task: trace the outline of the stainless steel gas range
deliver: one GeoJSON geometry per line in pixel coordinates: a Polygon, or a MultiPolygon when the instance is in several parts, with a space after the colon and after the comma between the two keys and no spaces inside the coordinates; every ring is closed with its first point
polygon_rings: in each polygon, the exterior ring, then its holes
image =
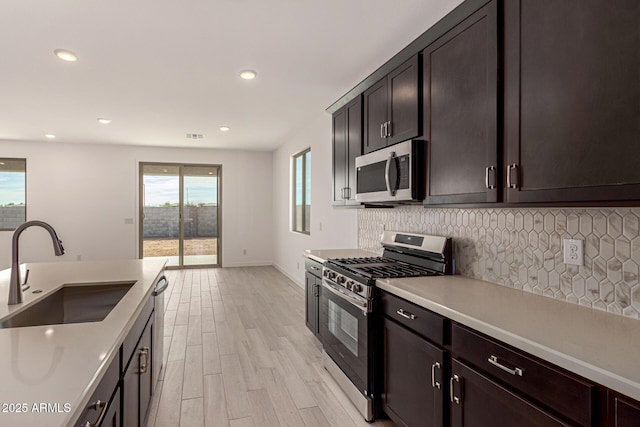
{"type": "Polygon", "coordinates": [[[325,367],[368,422],[377,417],[381,378],[378,372],[381,366],[376,354],[380,345],[379,316],[376,309],[375,286],[376,279],[453,274],[452,244],[449,238],[391,231],[385,231],[380,241],[384,249],[382,257],[329,259],[324,263],[320,305],[320,333],[323,343],[325,367]]]}

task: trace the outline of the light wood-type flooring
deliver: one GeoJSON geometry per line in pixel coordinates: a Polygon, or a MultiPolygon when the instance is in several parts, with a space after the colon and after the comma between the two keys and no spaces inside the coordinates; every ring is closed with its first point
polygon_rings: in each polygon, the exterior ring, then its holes
{"type": "Polygon", "coordinates": [[[147,427],[214,427],[278,426],[309,427],[396,426],[388,420],[366,423],[321,365],[321,344],[304,325],[304,294],[302,289],[272,267],[172,270],[167,272],[170,286],[165,293],[164,369],[154,395],[147,427]]]}

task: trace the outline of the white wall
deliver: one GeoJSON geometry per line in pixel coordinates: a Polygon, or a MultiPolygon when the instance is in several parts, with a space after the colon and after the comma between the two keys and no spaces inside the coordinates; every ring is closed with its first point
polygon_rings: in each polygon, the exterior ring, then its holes
{"type": "MultiPolygon", "coordinates": [[[[83,260],[138,258],[138,162],[174,162],[212,164],[222,164],[222,266],[267,265],[273,263],[272,248],[272,154],[268,152],[256,152],[203,149],[176,149],[105,145],[11,142],[0,141],[0,157],[27,158],[27,220],[41,219],[53,225],[67,250],[63,257],[54,257],[49,237],[44,230],[32,228],[24,232],[20,241],[21,262],[40,261],[76,261],[80,255],[83,260]],[[133,218],[134,224],[125,224],[125,218],[133,218]],[[241,254],[246,247],[247,255],[241,254]]],[[[11,238],[12,231],[0,231],[0,269],[10,267],[11,238]]]]}
{"type": "Polygon", "coordinates": [[[357,219],[356,210],[335,208],[331,207],[332,193],[332,132],[331,115],[319,111],[317,119],[282,144],[273,154],[274,265],[302,287],[304,283],[304,260],[301,254],[304,249],[357,248],[357,219]],[[311,146],[312,165],[311,180],[311,235],[290,232],[290,211],[291,185],[290,181],[291,167],[291,156],[311,146]]]}

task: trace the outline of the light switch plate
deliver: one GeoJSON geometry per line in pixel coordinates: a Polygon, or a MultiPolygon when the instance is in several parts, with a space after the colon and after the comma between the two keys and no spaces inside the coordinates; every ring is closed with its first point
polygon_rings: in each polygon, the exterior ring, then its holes
{"type": "Polygon", "coordinates": [[[577,239],[563,239],[564,252],[564,264],[576,265],[580,266],[584,265],[584,258],[583,251],[584,241],[577,239]]]}

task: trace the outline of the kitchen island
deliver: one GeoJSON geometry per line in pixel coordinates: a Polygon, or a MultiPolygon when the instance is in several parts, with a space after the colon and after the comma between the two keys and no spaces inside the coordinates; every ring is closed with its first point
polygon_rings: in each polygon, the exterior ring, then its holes
{"type": "Polygon", "coordinates": [[[134,260],[56,263],[36,263],[26,264],[22,267],[30,270],[29,279],[30,288],[24,293],[24,303],[8,306],[10,269],[0,271],[0,322],[18,313],[50,295],[63,286],[73,284],[134,283],[129,290],[102,321],[22,327],[0,329],[0,425],[41,426],[60,426],[73,425],[84,410],[89,400],[113,361],[118,361],[121,346],[151,298],[157,281],[163,272],[165,264],[163,260],[134,260]]]}

